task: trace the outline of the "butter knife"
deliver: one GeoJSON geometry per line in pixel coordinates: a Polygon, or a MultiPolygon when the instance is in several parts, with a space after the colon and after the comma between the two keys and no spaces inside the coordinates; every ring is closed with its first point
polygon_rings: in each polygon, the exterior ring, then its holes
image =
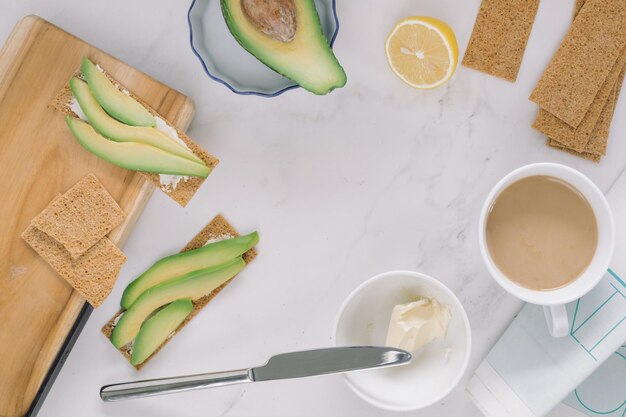
{"type": "Polygon", "coordinates": [[[319,349],[281,354],[271,357],[265,365],[239,370],[155,379],[113,384],[102,387],[100,391],[100,396],[103,401],[114,401],[144,397],[245,383],[297,378],[401,365],[411,362],[411,354],[403,350],[385,347],[365,346],[354,346],[319,349]]]}

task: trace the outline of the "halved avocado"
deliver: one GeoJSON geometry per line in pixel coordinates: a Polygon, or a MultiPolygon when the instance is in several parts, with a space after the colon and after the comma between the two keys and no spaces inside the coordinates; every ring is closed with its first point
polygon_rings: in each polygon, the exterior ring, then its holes
{"type": "Polygon", "coordinates": [[[129,308],[144,291],[158,284],[177,278],[187,273],[197,270],[204,269],[218,265],[240,256],[258,243],[258,233],[254,232],[247,235],[210,243],[200,248],[166,257],[158,261],[125,288],[121,301],[121,307],[125,309],[129,308]]]}
{"type": "Polygon", "coordinates": [[[146,320],[141,327],[135,339],[131,356],[131,364],[135,366],[141,364],[152,355],[157,348],[163,344],[171,333],[175,331],[178,327],[193,310],[193,304],[191,300],[187,299],[181,299],[171,303],[146,320]]]}
{"type": "Polygon", "coordinates": [[[234,37],[245,49],[270,68],[295,82],[304,88],[316,94],[325,94],[336,88],[343,87],[346,82],[346,74],[333,53],[323,33],[319,18],[313,0],[221,0],[221,6],[226,23],[234,37]]]}
{"type": "Polygon", "coordinates": [[[83,147],[101,158],[113,164],[127,169],[154,173],[189,176],[194,176],[206,178],[210,171],[209,167],[169,153],[155,147],[134,142],[128,142],[120,143],[109,140],[97,133],[92,126],[82,120],[67,116],[66,121],[74,136],[83,147]]]}
{"type": "Polygon", "coordinates": [[[108,138],[117,142],[135,142],[142,143],[156,147],[168,152],[199,163],[204,165],[204,162],[188,149],[187,149],[168,136],[156,129],[151,127],[135,126],[130,126],[120,122],[110,116],[104,111],[95,98],[89,88],[88,84],[81,80],[75,77],[70,80],[70,88],[80,107],[90,123],[98,133],[108,138]]]}
{"type": "Polygon", "coordinates": [[[95,64],[90,61],[87,57],[83,57],[81,68],[81,72],[98,102],[107,113],[118,120],[129,125],[154,127],[156,123],[155,119],[151,113],[142,105],[130,96],[120,91],[95,64]]]}
{"type": "Polygon", "coordinates": [[[114,328],[111,337],[111,342],[118,349],[130,342],[135,338],[144,320],[154,311],[160,307],[179,299],[187,299],[196,300],[209,293],[232,278],[244,268],[246,264],[243,258],[239,257],[224,264],[214,267],[192,272],[174,280],[157,285],[145,291],[140,296],[122,316],[114,328]]]}

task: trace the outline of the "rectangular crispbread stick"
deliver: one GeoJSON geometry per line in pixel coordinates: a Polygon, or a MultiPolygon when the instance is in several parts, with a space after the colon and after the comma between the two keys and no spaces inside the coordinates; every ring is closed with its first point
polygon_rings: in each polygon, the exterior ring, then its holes
{"type": "Polygon", "coordinates": [[[577,16],[584,4],[586,0],[576,0],[575,2],[573,14],[574,18],[577,16]]]}
{"type": "MultiPolygon", "coordinates": [[[[573,152],[582,156],[591,154],[599,156],[605,155],[608,143],[609,132],[620,91],[624,80],[624,71],[622,71],[619,79],[607,103],[594,130],[591,135],[590,139],[582,153],[573,152]]],[[[566,149],[566,146],[553,139],[549,139],[548,144],[553,147],[560,149],[566,149]]],[[[596,159],[594,158],[586,158],[589,159],[596,159]]]]}
{"type": "Polygon", "coordinates": [[[622,71],[614,88],[612,96],[604,109],[596,126],[591,135],[590,139],[585,148],[585,152],[599,153],[605,156],[608,143],[608,139],[611,125],[616,107],[623,84],[626,73],[626,65],[622,71]]]}
{"type": "MultiPolygon", "coordinates": [[[[240,235],[226,220],[223,216],[218,215],[193,238],[180,252],[184,252],[202,247],[211,239],[219,239],[228,236],[236,237],[240,235]]],[[[193,310],[190,314],[169,338],[147,359],[141,364],[134,367],[139,370],[158,353],[158,351],[196,315],[221,291],[232,281],[232,279],[219,287],[209,294],[193,302],[193,310]]],[[[118,318],[124,313],[121,309],[106,323],[102,329],[102,333],[109,339],[118,318]]],[[[256,257],[257,253],[254,248],[246,252],[243,256],[244,262],[249,263],[256,257]]],[[[128,345],[118,350],[130,363],[131,351],[128,345]]]]}
{"type": "Polygon", "coordinates": [[[530,100],[572,127],[577,127],[583,119],[626,44],[626,3],[622,0],[587,0],[576,17],[568,33],[530,96],[530,100]]]}
{"type": "Polygon", "coordinates": [[[566,147],[578,152],[584,152],[596,125],[600,122],[600,118],[606,107],[608,112],[615,104],[609,101],[626,64],[626,48],[620,55],[619,59],[613,66],[609,75],[605,81],[579,125],[575,128],[557,118],[557,117],[543,109],[540,109],[532,127],[540,131],[550,138],[554,139],[566,147]]]}
{"type": "MultiPolygon", "coordinates": [[[[159,174],[141,172],[145,177],[180,205],[185,207],[201,186],[205,179],[197,177],[191,177],[179,181],[175,188],[161,183],[159,174]]],[[[218,159],[206,151],[199,145],[153,109],[146,103],[109,74],[105,72],[105,75],[121,90],[127,91],[129,95],[145,107],[149,112],[165,121],[167,125],[175,129],[179,137],[195,155],[202,159],[211,170],[219,163],[218,159]]],[[[67,84],[59,91],[50,104],[54,108],[66,115],[78,117],[72,110],[70,106],[73,98],[69,85],[69,78],[67,84]]],[[[79,70],[72,75],[78,77],[82,77],[79,70]]]]}
{"type": "Polygon", "coordinates": [[[462,62],[463,65],[512,82],[516,80],[539,4],[539,0],[483,0],[462,62]]]}
{"type": "Polygon", "coordinates": [[[577,152],[562,145],[559,142],[549,139],[547,141],[548,146],[552,147],[583,158],[594,162],[599,163],[601,159],[601,155],[593,153],[585,152],[577,152]]]}
{"type": "MultiPolygon", "coordinates": [[[[626,69],[626,65],[622,67],[617,81],[612,89],[609,97],[600,115],[598,120],[591,133],[583,151],[578,152],[572,150],[568,152],[595,162],[599,162],[601,156],[606,154],[609,132],[613,117],[616,105],[624,79],[626,69]]],[[[552,138],[548,139],[549,146],[562,150],[568,150],[567,146],[552,138]]],[[[586,0],[577,0],[574,9],[574,18],[583,6],[586,0]]],[[[586,115],[578,129],[583,127],[588,116],[586,115]]],[[[599,99],[600,92],[592,105],[592,109],[599,99]]],[[[558,122],[563,125],[567,126],[564,122],[558,122]]],[[[626,51],[622,51],[623,56],[626,51]]]]}

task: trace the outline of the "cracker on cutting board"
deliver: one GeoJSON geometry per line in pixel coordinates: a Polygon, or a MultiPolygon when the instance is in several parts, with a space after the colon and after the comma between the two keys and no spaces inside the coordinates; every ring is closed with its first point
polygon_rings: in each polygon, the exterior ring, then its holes
{"type": "Polygon", "coordinates": [[[626,44],[626,3],[622,0],[586,0],[571,26],[569,31],[529,98],[542,108],[573,127],[577,127],[583,119],[626,44]]]}
{"type": "Polygon", "coordinates": [[[532,127],[540,131],[550,138],[554,139],[563,145],[577,152],[584,152],[587,145],[596,126],[600,122],[600,117],[607,106],[612,107],[609,100],[623,71],[626,61],[626,48],[620,55],[619,59],[613,66],[609,75],[598,92],[590,107],[578,126],[575,128],[564,122],[545,110],[540,109],[532,127]]]}
{"type": "MultiPolygon", "coordinates": [[[[180,253],[203,247],[210,239],[220,239],[239,236],[239,234],[231,224],[221,215],[217,215],[211,222],[200,231],[180,252],[180,253]]],[[[236,276],[214,290],[209,294],[197,300],[193,301],[193,310],[187,317],[162,345],[157,348],[153,354],[142,363],[134,367],[139,370],[153,358],[167,342],[194,318],[220,291],[222,291],[236,276]]],[[[109,340],[113,330],[119,318],[123,314],[123,310],[119,310],[102,328],[102,332],[109,340]]],[[[257,251],[253,248],[244,253],[243,258],[248,265],[257,255],[257,251]]],[[[130,362],[132,350],[128,344],[119,349],[120,353],[130,362]]]]}
{"type": "MultiPolygon", "coordinates": [[[[180,181],[174,186],[169,181],[161,182],[161,177],[159,174],[140,172],[144,176],[158,188],[183,207],[185,207],[201,186],[206,178],[194,177],[180,177],[180,181]]],[[[152,115],[161,119],[166,125],[175,130],[178,136],[194,154],[204,161],[211,171],[219,163],[218,159],[206,151],[199,145],[147,104],[141,99],[115,79],[109,73],[104,72],[107,77],[122,91],[129,95],[145,107],[152,115]]],[[[70,89],[69,80],[66,84],[51,101],[50,106],[66,115],[80,117],[71,108],[74,98],[70,89]]],[[[81,72],[77,71],[69,78],[76,77],[81,78],[81,72]]],[[[164,176],[164,178],[173,178],[176,176],[164,176]]]]}
{"type": "Polygon", "coordinates": [[[68,251],[57,241],[33,225],[29,226],[23,233],[22,237],[48,264],[94,307],[98,307],[111,291],[123,264],[126,260],[126,256],[106,237],[101,239],[81,256],[77,259],[72,259],[68,251]]]}
{"type": "Polygon", "coordinates": [[[539,4],[539,0],[483,0],[462,63],[463,65],[512,82],[516,80],[539,4]]]}
{"type": "Polygon", "coordinates": [[[32,220],[32,224],[40,230],[53,238],[64,247],[73,259],[77,259],[104,237],[114,228],[123,222],[126,217],[124,212],[95,175],[90,173],[71,188],[64,194],[53,200],[51,204],[32,220]]]}

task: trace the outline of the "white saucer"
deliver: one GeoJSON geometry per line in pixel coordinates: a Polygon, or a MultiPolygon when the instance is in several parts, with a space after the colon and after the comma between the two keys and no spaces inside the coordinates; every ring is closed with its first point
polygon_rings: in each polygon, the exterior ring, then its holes
{"type": "Polygon", "coordinates": [[[397,304],[413,301],[419,296],[437,299],[441,303],[450,307],[451,317],[445,341],[435,341],[416,352],[410,364],[392,368],[358,372],[345,374],[346,382],[355,393],[366,401],[380,408],[397,411],[417,410],[438,402],[451,392],[464,375],[468,365],[471,349],[471,330],[467,316],[460,302],[451,290],[435,279],[421,273],[406,271],[392,271],[375,276],[361,285],[352,292],[341,307],[337,317],[334,332],[335,344],[339,346],[356,345],[384,345],[389,321],[393,307],[397,304]]]}

